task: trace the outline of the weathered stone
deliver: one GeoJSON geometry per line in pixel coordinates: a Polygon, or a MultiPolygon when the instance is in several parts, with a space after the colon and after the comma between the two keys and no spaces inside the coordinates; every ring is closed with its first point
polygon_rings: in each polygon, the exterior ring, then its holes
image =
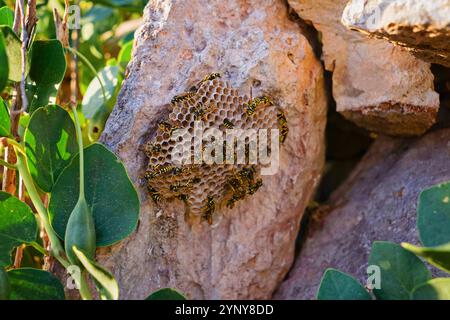
{"type": "Polygon", "coordinates": [[[153,290],[167,286],[176,287],[192,299],[215,298],[221,299],[248,298],[264,299],[270,297],[291,266],[300,219],[320,178],[324,162],[324,132],[327,106],[322,67],[296,23],[289,20],[287,7],[282,1],[208,0],[178,1],[166,0],[150,1],[144,12],[144,24],[136,34],[136,43],[128,74],[114,110],[106,125],[102,139],[124,162],[132,179],[139,188],[142,202],[139,228],[135,234],[121,244],[97,253],[99,260],[116,275],[122,290],[121,297],[142,299],[153,290]],[[190,226],[184,222],[184,207],[181,201],[163,203],[159,209],[152,202],[141,179],[148,162],[140,147],[154,134],[158,121],[167,114],[172,96],[186,90],[197,80],[216,70],[223,73],[223,78],[247,95],[253,85],[253,96],[267,94],[285,110],[290,131],[280,157],[280,170],[275,176],[264,176],[264,186],[251,198],[240,203],[233,210],[221,209],[213,225],[205,223],[190,226]]]}
{"type": "Polygon", "coordinates": [[[353,0],[348,3],[343,14],[342,21],[349,28],[354,29],[373,36],[387,39],[397,45],[407,48],[418,57],[428,62],[441,64],[450,68],[450,0],[398,0],[394,1],[390,0],[353,0]]]}
{"type": "Polygon", "coordinates": [[[417,59],[405,50],[378,39],[368,39],[360,33],[349,31],[341,23],[341,16],[347,0],[288,0],[290,5],[302,19],[312,23],[317,30],[321,33],[323,45],[323,56],[326,70],[333,72],[333,95],[337,105],[337,111],[341,113],[347,118],[372,131],[392,135],[419,135],[425,132],[434,123],[439,105],[439,97],[433,90],[433,78],[429,64],[417,59]]]}
{"type": "Polygon", "coordinates": [[[450,179],[450,166],[442,165],[448,162],[450,154],[450,128],[429,133],[420,139],[406,139],[379,137],[348,179],[330,198],[329,205],[321,207],[311,218],[306,238],[292,271],[274,296],[279,299],[314,299],[325,268],[335,268],[356,276],[362,283],[366,283],[367,276],[366,271],[368,258],[373,241],[381,240],[399,243],[404,242],[419,244],[418,235],[416,231],[416,206],[419,193],[426,188],[450,179]]]}

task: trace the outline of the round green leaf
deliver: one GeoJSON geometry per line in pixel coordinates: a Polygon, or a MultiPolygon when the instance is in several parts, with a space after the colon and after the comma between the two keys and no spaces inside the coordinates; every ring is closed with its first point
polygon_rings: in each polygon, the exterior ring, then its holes
{"type": "Polygon", "coordinates": [[[59,280],[49,272],[41,270],[29,268],[23,268],[19,269],[13,269],[7,272],[11,286],[11,291],[10,300],[64,300],[65,298],[63,286],[59,280]]]}
{"type": "Polygon", "coordinates": [[[25,134],[26,153],[28,157],[28,166],[31,174],[35,181],[43,191],[50,192],[57,179],[65,167],[69,164],[73,157],[78,151],[74,124],[68,112],[56,105],[52,105],[37,109],[33,114],[25,134]]]}
{"type": "Polygon", "coordinates": [[[431,264],[449,273],[450,273],[450,243],[441,246],[433,247],[419,247],[406,243],[402,243],[402,246],[407,250],[417,255],[422,257],[431,264]]]}
{"type": "Polygon", "coordinates": [[[411,300],[450,300],[450,278],[436,278],[418,286],[414,290],[411,295],[411,300]]]}
{"type": "Polygon", "coordinates": [[[317,297],[318,300],[372,300],[372,298],[362,285],[353,277],[347,274],[342,272],[331,268],[326,270],[321,281],[317,297]]]}
{"type": "Polygon", "coordinates": [[[390,242],[373,242],[372,249],[369,259],[369,265],[374,265],[379,267],[381,272],[381,288],[372,290],[376,297],[382,300],[405,300],[409,299],[412,290],[418,285],[431,279],[431,273],[420,259],[412,253],[404,249],[400,245],[390,242]]]}
{"type": "Polygon", "coordinates": [[[82,108],[84,116],[88,119],[92,119],[94,116],[100,112],[111,112],[109,103],[115,95],[116,88],[119,80],[119,68],[116,66],[107,66],[98,73],[98,77],[96,77],[91,81],[85,94],[82,101],[82,108]],[[102,88],[98,78],[99,77],[105,91],[106,103],[104,98],[102,88]]]}
{"type": "Polygon", "coordinates": [[[55,39],[51,40],[40,40],[34,41],[31,50],[31,61],[30,78],[38,84],[44,85],[59,84],[63,79],[66,69],[66,61],[63,47],[60,41],[55,39]]]}
{"type": "Polygon", "coordinates": [[[0,26],[0,31],[4,37],[4,41],[6,52],[8,59],[9,72],[8,73],[8,79],[12,81],[19,82],[21,79],[21,72],[22,74],[21,67],[21,42],[19,38],[9,26],[0,26]]]}
{"type": "Polygon", "coordinates": [[[154,292],[145,299],[146,300],[186,300],[186,299],[183,294],[182,294],[176,290],[171,288],[164,288],[158,290],[154,292]]]}
{"type": "Polygon", "coordinates": [[[2,92],[5,87],[7,83],[9,72],[9,66],[6,48],[4,37],[2,33],[0,31],[0,67],[1,65],[0,72],[0,92],[2,92]]]}
{"type": "Polygon", "coordinates": [[[10,135],[10,118],[7,107],[2,98],[0,96],[0,136],[1,136],[5,137],[10,135]]]}
{"type": "Polygon", "coordinates": [[[14,13],[9,7],[5,6],[0,8],[0,25],[5,25],[10,27],[11,28],[13,27],[14,17],[14,13]]]}
{"type": "Polygon", "coordinates": [[[35,241],[37,230],[37,224],[34,215],[29,207],[24,203],[15,197],[5,192],[0,191],[0,267],[8,266],[12,263],[11,258],[11,253],[14,248],[24,243],[29,243],[35,241]]]}
{"type": "Polygon", "coordinates": [[[418,206],[418,214],[417,225],[419,232],[420,239],[424,246],[433,247],[445,244],[450,242],[450,181],[425,190],[420,194],[418,206]]]}
{"type": "MultiPolygon", "coordinates": [[[[94,216],[97,242],[97,246],[108,246],[125,238],[134,231],[137,225],[139,210],[139,198],[129,178],[123,165],[118,158],[101,144],[95,143],[85,149],[85,190],[86,200],[94,216]]],[[[79,191],[79,159],[78,154],[66,169],[62,172],[53,189],[49,206],[50,215],[54,228],[60,237],[64,239],[66,226],[71,212],[77,203],[79,191]]]]}

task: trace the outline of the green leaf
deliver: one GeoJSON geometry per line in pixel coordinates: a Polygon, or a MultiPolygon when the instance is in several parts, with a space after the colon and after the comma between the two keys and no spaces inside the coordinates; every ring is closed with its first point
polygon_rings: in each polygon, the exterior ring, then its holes
{"type": "Polygon", "coordinates": [[[12,81],[19,82],[21,79],[21,47],[21,42],[19,38],[9,26],[0,26],[0,31],[4,37],[4,41],[6,52],[8,59],[9,71],[8,75],[8,79],[12,81]]]}
{"type": "Polygon", "coordinates": [[[49,272],[41,270],[29,268],[23,268],[19,269],[13,269],[7,272],[11,285],[11,293],[10,300],[64,300],[65,298],[63,286],[59,280],[49,272]]]}
{"type": "Polygon", "coordinates": [[[116,66],[107,66],[101,70],[98,74],[98,76],[103,84],[105,90],[106,104],[103,95],[102,88],[100,83],[97,77],[94,78],[89,85],[87,90],[83,98],[82,103],[82,108],[85,118],[91,119],[100,112],[111,112],[111,103],[109,103],[115,95],[115,93],[119,78],[119,68],[116,66]]]}
{"type": "Polygon", "coordinates": [[[414,289],[411,295],[411,300],[450,300],[450,278],[437,278],[420,285],[414,289]]]}
{"type": "Polygon", "coordinates": [[[33,82],[26,84],[26,90],[27,96],[29,100],[29,104],[27,112],[32,113],[39,108],[46,106],[50,104],[55,104],[59,86],[59,84],[52,84],[46,85],[38,84],[33,82]]]}
{"type": "Polygon", "coordinates": [[[185,296],[176,290],[171,288],[163,288],[154,292],[145,299],[146,300],[188,300],[184,297],[185,296]]]}
{"type": "Polygon", "coordinates": [[[5,25],[11,27],[9,28],[13,28],[14,17],[14,13],[9,7],[5,6],[0,8],[0,25],[5,25]]]}
{"type": "Polygon", "coordinates": [[[8,300],[10,296],[11,291],[11,287],[10,283],[9,278],[4,268],[0,267],[0,300],[8,300]]]}
{"type": "Polygon", "coordinates": [[[15,197],[5,192],[0,191],[0,267],[10,266],[11,262],[11,253],[14,248],[24,243],[29,243],[35,240],[37,232],[37,224],[34,215],[29,207],[24,203],[15,197]]]}
{"type": "Polygon", "coordinates": [[[34,41],[31,50],[31,61],[30,78],[38,84],[43,85],[59,84],[63,79],[66,69],[66,61],[63,47],[60,41],[55,39],[51,40],[38,40],[34,41]]]}
{"type": "Polygon", "coordinates": [[[122,68],[126,68],[127,65],[131,59],[131,57],[133,46],[134,40],[132,40],[123,45],[118,55],[118,62],[121,66],[122,68]]]}
{"type": "Polygon", "coordinates": [[[1,136],[5,137],[10,136],[10,119],[7,107],[2,98],[0,96],[0,136],[1,136]]]}
{"type": "Polygon", "coordinates": [[[96,284],[99,289],[102,300],[118,300],[119,296],[119,287],[114,277],[111,273],[91,259],[87,258],[85,254],[74,246],[73,245],[73,250],[77,257],[84,267],[95,280],[96,284]]]}
{"type": "Polygon", "coordinates": [[[437,185],[424,191],[420,194],[418,206],[418,214],[417,225],[422,244],[427,247],[433,247],[448,243],[450,242],[450,182],[448,182],[443,184],[437,185]]]}
{"type": "Polygon", "coordinates": [[[450,273],[450,243],[441,246],[433,247],[419,247],[406,243],[402,243],[403,248],[417,255],[422,257],[431,264],[449,273],[450,273]]]}
{"type": "Polygon", "coordinates": [[[368,292],[365,289],[356,279],[349,275],[335,269],[329,269],[326,270],[322,278],[319,289],[317,295],[317,300],[372,300],[372,298],[368,292]]]}
{"type": "MultiPolygon", "coordinates": [[[[139,198],[129,178],[123,165],[118,158],[101,144],[95,143],[85,149],[85,188],[86,200],[94,216],[97,241],[97,246],[108,246],[125,238],[136,229],[139,213],[139,198]]],[[[77,203],[79,191],[79,158],[77,154],[70,165],[62,172],[53,189],[49,206],[49,210],[53,226],[60,237],[64,239],[66,226],[70,214],[77,203]]]]}
{"type": "Polygon", "coordinates": [[[2,92],[6,85],[8,80],[9,70],[9,66],[7,52],[6,46],[3,34],[0,31],[0,67],[1,65],[0,72],[0,93],[2,92]]]}
{"type": "Polygon", "coordinates": [[[375,265],[381,268],[381,289],[374,289],[373,292],[378,299],[385,300],[402,300],[409,299],[410,294],[415,287],[431,278],[431,273],[420,259],[410,252],[404,249],[400,245],[389,242],[381,242],[375,241],[372,246],[372,250],[369,259],[369,265],[375,265]]]}
{"type": "Polygon", "coordinates": [[[57,179],[65,167],[69,164],[73,157],[78,151],[74,124],[68,112],[56,105],[51,105],[36,110],[33,114],[25,134],[25,139],[26,153],[28,157],[28,166],[31,174],[35,181],[43,191],[50,192],[57,179]]]}

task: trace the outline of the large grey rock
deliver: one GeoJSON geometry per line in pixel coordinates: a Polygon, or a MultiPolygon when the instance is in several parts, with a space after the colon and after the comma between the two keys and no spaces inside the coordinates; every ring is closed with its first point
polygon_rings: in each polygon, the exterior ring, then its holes
{"type": "Polygon", "coordinates": [[[413,52],[417,57],[429,62],[441,64],[450,68],[450,0],[398,0],[394,1],[390,0],[353,0],[348,3],[343,14],[342,21],[349,28],[358,30],[366,34],[387,39],[395,44],[406,48],[413,52]]]}
{"type": "Polygon", "coordinates": [[[336,268],[358,277],[362,283],[366,283],[366,271],[368,257],[372,243],[377,240],[393,241],[397,243],[406,242],[419,244],[416,228],[416,204],[420,191],[439,183],[450,180],[450,168],[447,164],[450,158],[450,129],[444,129],[427,134],[421,139],[397,139],[382,137],[377,140],[345,183],[332,195],[328,206],[323,206],[312,216],[305,242],[293,268],[275,295],[279,299],[314,299],[325,268],[336,268]]]}
{"type": "Polygon", "coordinates": [[[155,0],[149,2],[144,12],[144,24],[137,33],[133,57],[116,106],[106,125],[102,139],[124,162],[132,179],[139,188],[142,203],[140,225],[136,233],[119,245],[97,252],[100,262],[110,268],[117,278],[121,287],[121,297],[125,299],[141,299],[157,288],[169,286],[178,288],[192,299],[270,298],[273,291],[283,278],[293,262],[294,246],[300,219],[320,178],[324,160],[324,132],[327,106],[324,86],[323,69],[297,24],[288,19],[286,5],[281,1],[252,0],[208,1],[155,0]],[[181,202],[168,203],[156,208],[141,181],[147,161],[140,147],[151,135],[161,118],[166,115],[172,96],[180,93],[208,73],[218,71],[234,86],[248,94],[253,84],[253,96],[263,93],[270,95],[286,112],[290,131],[281,155],[280,171],[276,175],[264,177],[264,186],[256,195],[240,204],[233,210],[222,210],[212,227],[205,223],[188,226],[184,220],[184,208],[181,202]]]}
{"type": "Polygon", "coordinates": [[[430,65],[416,58],[408,52],[385,41],[377,39],[369,39],[360,33],[351,31],[345,28],[341,22],[342,13],[348,0],[288,0],[289,4],[297,13],[304,20],[312,23],[320,33],[323,46],[323,59],[327,70],[333,72],[333,95],[337,105],[337,111],[360,126],[379,133],[402,136],[423,134],[434,123],[439,105],[439,95],[434,91],[433,82],[433,75],[430,70],[430,65]]]}

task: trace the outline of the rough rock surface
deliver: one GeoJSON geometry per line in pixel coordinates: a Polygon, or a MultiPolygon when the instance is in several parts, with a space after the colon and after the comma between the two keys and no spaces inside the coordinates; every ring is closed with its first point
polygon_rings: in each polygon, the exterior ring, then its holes
{"type": "Polygon", "coordinates": [[[450,180],[450,167],[442,164],[447,163],[450,155],[450,128],[429,133],[420,139],[398,139],[383,137],[378,139],[346,182],[331,196],[329,205],[321,208],[312,216],[305,241],[293,268],[275,295],[276,299],[311,299],[315,298],[319,283],[325,269],[330,267],[338,269],[358,277],[361,282],[365,284],[368,255],[373,241],[380,240],[419,244],[416,228],[416,204],[420,191],[435,184],[450,180]]]}
{"type": "Polygon", "coordinates": [[[408,52],[385,41],[377,39],[368,39],[362,34],[348,30],[341,23],[341,15],[348,0],[288,0],[290,5],[302,19],[312,23],[317,30],[321,33],[323,45],[323,56],[326,70],[333,72],[333,95],[337,105],[337,111],[361,126],[376,132],[392,135],[419,135],[425,132],[434,123],[439,105],[439,97],[433,90],[433,78],[429,64],[417,59],[408,52]]]}
{"type": "Polygon", "coordinates": [[[121,287],[121,299],[141,299],[157,288],[168,286],[175,287],[184,292],[192,299],[215,298],[219,299],[248,298],[264,299],[271,297],[273,291],[283,278],[293,262],[294,246],[301,216],[319,180],[324,161],[324,132],[327,106],[322,67],[296,23],[289,20],[287,7],[282,1],[242,0],[196,0],[190,1],[154,0],[149,2],[144,12],[144,24],[136,34],[136,43],[128,74],[115,108],[107,123],[102,139],[124,162],[132,179],[140,189],[141,203],[140,225],[137,232],[121,244],[98,253],[98,259],[116,275],[121,287]],[[217,71],[223,72],[223,78],[246,94],[253,85],[253,96],[266,93],[285,110],[290,132],[280,156],[280,170],[275,176],[264,176],[264,186],[251,199],[243,201],[232,210],[221,210],[221,217],[210,227],[206,222],[189,226],[183,221],[184,205],[179,201],[164,204],[158,209],[149,197],[142,180],[147,161],[140,147],[154,134],[159,118],[168,113],[171,97],[185,90],[208,73],[217,71]]]}
{"type": "Polygon", "coordinates": [[[441,64],[450,68],[450,0],[398,0],[394,1],[390,0],[352,0],[348,4],[343,14],[342,22],[349,28],[355,29],[374,36],[387,39],[395,44],[405,47],[412,51],[418,57],[429,62],[441,64]]]}

